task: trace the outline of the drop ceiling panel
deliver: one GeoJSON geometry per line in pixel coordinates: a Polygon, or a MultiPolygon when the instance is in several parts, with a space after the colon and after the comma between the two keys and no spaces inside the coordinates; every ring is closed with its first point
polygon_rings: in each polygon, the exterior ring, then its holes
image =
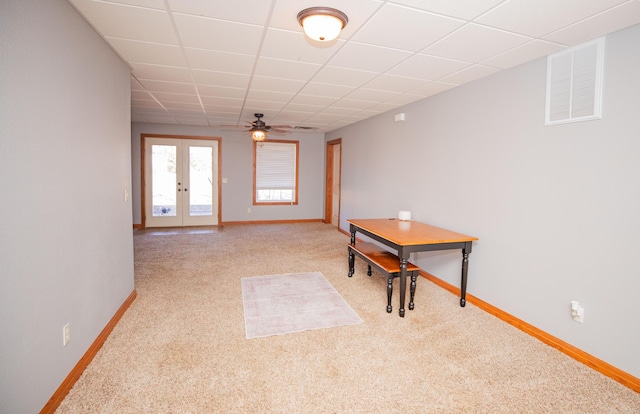
{"type": "Polygon", "coordinates": [[[640,22],[640,0],[635,0],[623,4],[564,28],[545,36],[545,39],[569,45],[579,44],[607,34],[621,28],[631,26],[640,22]]]}
{"type": "Polygon", "coordinates": [[[260,58],[255,69],[255,75],[276,78],[282,76],[286,76],[288,79],[301,80],[305,81],[309,79],[320,69],[320,65],[315,64],[268,58],[260,58]]]}
{"type": "Polygon", "coordinates": [[[152,114],[156,115],[169,116],[168,112],[163,107],[158,104],[158,105],[154,107],[148,106],[150,107],[136,107],[136,112],[142,115],[147,114],[152,114]]]}
{"type": "Polygon", "coordinates": [[[349,99],[341,99],[332,106],[339,108],[356,109],[365,109],[375,105],[376,102],[369,101],[365,101],[349,99]]]}
{"type": "Polygon", "coordinates": [[[286,104],[282,102],[252,100],[246,99],[244,107],[245,111],[252,114],[257,112],[262,113],[267,113],[274,114],[280,111],[286,104]]]}
{"type": "Polygon", "coordinates": [[[462,84],[476,80],[481,78],[495,73],[499,71],[500,69],[488,66],[480,65],[476,64],[465,68],[453,74],[447,76],[440,79],[441,81],[453,84],[462,84]]]}
{"type": "Polygon", "coordinates": [[[248,75],[220,72],[200,70],[190,70],[196,83],[206,85],[234,88],[247,88],[251,77],[248,75]]]}
{"type": "Polygon", "coordinates": [[[181,94],[195,94],[196,92],[195,86],[191,83],[183,83],[171,82],[159,81],[144,79],[140,81],[145,89],[151,92],[163,92],[181,94]]]}
{"type": "Polygon", "coordinates": [[[163,104],[169,102],[175,102],[197,104],[198,106],[200,102],[198,98],[195,94],[180,94],[161,92],[153,92],[152,95],[163,104]]]}
{"type": "MultiPolygon", "coordinates": [[[[204,104],[204,109],[209,117],[211,113],[215,113],[216,116],[225,115],[225,116],[238,117],[242,109],[242,106],[234,107],[236,106],[229,105],[204,104]]],[[[240,104],[244,105],[244,101],[240,104]]]]}
{"type": "Polygon", "coordinates": [[[363,85],[378,75],[376,73],[345,68],[331,67],[326,66],[320,70],[313,79],[313,81],[322,83],[345,86],[355,88],[363,85]]]}
{"type": "Polygon", "coordinates": [[[471,23],[466,25],[450,35],[424,50],[423,53],[470,62],[478,63],[495,55],[502,53],[531,40],[531,38],[471,23]]]}
{"type": "Polygon", "coordinates": [[[403,94],[389,100],[385,103],[394,104],[400,106],[408,105],[409,104],[425,98],[423,96],[408,94],[403,94]]]}
{"type": "Polygon", "coordinates": [[[224,99],[232,99],[243,100],[246,94],[246,90],[239,88],[231,88],[199,84],[195,86],[198,92],[198,93],[203,100],[206,97],[216,97],[224,99]]]}
{"type": "Polygon", "coordinates": [[[289,111],[306,113],[312,115],[318,112],[324,108],[324,106],[309,105],[303,104],[293,103],[289,103],[284,107],[283,111],[289,111]]]}
{"type": "Polygon", "coordinates": [[[375,46],[362,43],[350,42],[341,49],[328,63],[331,66],[363,70],[381,73],[386,71],[410,57],[413,53],[396,49],[375,46]]]}
{"type": "Polygon", "coordinates": [[[402,93],[407,92],[420,86],[422,86],[425,82],[424,80],[402,76],[399,76],[384,74],[375,78],[363,86],[367,88],[388,91],[402,93]]]}
{"type": "Polygon", "coordinates": [[[391,2],[413,7],[419,9],[425,10],[451,17],[463,19],[467,20],[471,20],[496,6],[504,1],[504,0],[419,0],[394,0],[391,2]]]}
{"type": "Polygon", "coordinates": [[[192,82],[190,71],[186,68],[168,66],[154,65],[139,63],[135,63],[131,62],[132,70],[132,74],[139,79],[144,79],[164,81],[180,82],[185,83],[192,82]]]}
{"type": "Polygon", "coordinates": [[[411,91],[411,95],[415,95],[425,97],[431,96],[456,87],[458,84],[452,84],[441,82],[430,82],[425,85],[411,91]]]}
{"type": "Polygon", "coordinates": [[[260,56],[308,63],[323,64],[344,46],[345,41],[339,39],[332,42],[316,44],[305,36],[300,30],[296,31],[290,31],[275,29],[269,29],[266,34],[260,56]]]}
{"type": "Polygon", "coordinates": [[[294,94],[290,93],[275,92],[269,91],[263,91],[252,89],[247,95],[247,100],[270,101],[275,102],[286,103],[290,101],[294,94]]]}
{"type": "Polygon", "coordinates": [[[145,7],[149,8],[164,9],[165,5],[164,0],[111,0],[111,2],[135,6],[145,7]]]}
{"type": "Polygon", "coordinates": [[[349,99],[365,101],[374,102],[383,102],[401,94],[394,92],[386,91],[371,89],[359,88],[345,97],[345,99],[349,99]]]}
{"type": "Polygon", "coordinates": [[[443,77],[460,70],[471,63],[462,61],[434,56],[430,56],[422,54],[417,54],[388,72],[391,74],[411,78],[426,80],[436,80],[443,77]]]}
{"type": "Polygon", "coordinates": [[[419,51],[464,24],[464,21],[392,4],[387,4],[353,37],[355,41],[415,52],[419,51]]]}
{"type": "Polygon", "coordinates": [[[186,66],[186,61],[181,48],[176,45],[172,45],[138,41],[119,38],[107,37],[105,38],[115,50],[117,50],[121,57],[130,62],[154,64],[172,66],[186,66]]]}
{"type": "Polygon", "coordinates": [[[271,5],[269,1],[259,0],[208,1],[179,0],[168,0],[169,6],[173,12],[209,17],[224,20],[260,25],[265,25],[271,5]]]}
{"type": "Polygon", "coordinates": [[[541,40],[533,40],[522,45],[503,53],[483,61],[484,64],[504,69],[516,66],[539,58],[551,54],[555,53],[565,48],[564,46],[554,43],[541,40]]]}
{"type": "Polygon", "coordinates": [[[203,114],[203,109],[201,105],[193,103],[180,102],[164,101],[166,102],[161,102],[164,108],[174,110],[173,113],[188,113],[190,112],[196,114],[203,114]]]}
{"type": "Polygon", "coordinates": [[[101,2],[89,0],[74,0],[73,3],[81,12],[103,36],[117,37],[119,38],[177,45],[177,40],[168,13],[164,10],[152,9],[107,2],[101,2]]]}
{"type": "Polygon", "coordinates": [[[317,106],[323,108],[324,108],[336,101],[336,98],[316,96],[298,94],[290,100],[290,104],[301,104],[317,106]]]}
{"type": "Polygon", "coordinates": [[[264,91],[270,91],[294,93],[298,92],[305,85],[306,81],[302,80],[295,80],[289,79],[258,76],[253,76],[251,86],[253,88],[264,91]]]}
{"type": "Polygon", "coordinates": [[[254,55],[258,50],[262,37],[263,27],[259,26],[201,17],[187,15],[175,14],[174,18],[183,46],[186,47],[215,50],[234,53],[254,55]]]}
{"type": "Polygon", "coordinates": [[[202,49],[184,48],[184,49],[190,68],[233,73],[238,73],[250,75],[252,71],[255,59],[254,55],[247,55],[202,49]]]}
{"type": "Polygon", "coordinates": [[[545,35],[622,3],[628,0],[538,0],[534,1],[528,0],[508,0],[485,15],[478,18],[477,22],[533,37],[540,37],[545,35]]]}
{"type": "Polygon", "coordinates": [[[342,85],[330,84],[321,83],[312,81],[305,85],[305,86],[300,92],[300,94],[339,99],[345,96],[352,91],[356,89],[355,87],[342,85]]]}
{"type": "Polygon", "coordinates": [[[236,99],[214,96],[201,96],[200,98],[202,102],[205,107],[209,105],[218,105],[222,107],[241,108],[245,99],[236,99]]]}

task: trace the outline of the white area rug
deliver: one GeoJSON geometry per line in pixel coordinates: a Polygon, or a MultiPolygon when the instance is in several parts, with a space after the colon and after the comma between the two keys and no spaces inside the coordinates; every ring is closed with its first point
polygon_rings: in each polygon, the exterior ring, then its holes
{"type": "Polygon", "coordinates": [[[246,335],[247,339],[257,338],[331,327],[359,324],[363,321],[344,300],[322,273],[318,272],[311,272],[241,278],[246,335]]]}

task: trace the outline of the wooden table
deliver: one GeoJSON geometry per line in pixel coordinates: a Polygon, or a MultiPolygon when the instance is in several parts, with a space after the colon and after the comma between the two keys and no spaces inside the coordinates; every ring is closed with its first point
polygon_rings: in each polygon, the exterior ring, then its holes
{"type": "Polygon", "coordinates": [[[351,243],[355,245],[357,232],[367,236],[397,251],[397,255],[400,262],[400,304],[399,315],[404,318],[405,310],[404,306],[406,291],[407,263],[411,253],[416,252],[458,249],[462,249],[462,265],[460,306],[464,307],[466,303],[466,290],[468,266],[468,258],[472,248],[472,241],[478,240],[477,238],[415,221],[403,221],[391,218],[392,219],[350,219],[346,221],[350,223],[351,243]]]}

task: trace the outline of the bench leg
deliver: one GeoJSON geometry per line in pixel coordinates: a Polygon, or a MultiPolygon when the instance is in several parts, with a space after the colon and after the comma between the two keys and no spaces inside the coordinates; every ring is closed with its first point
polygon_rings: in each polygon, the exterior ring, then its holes
{"type": "Polygon", "coordinates": [[[352,276],[354,273],[354,266],[355,256],[351,249],[348,249],[349,252],[348,257],[349,268],[348,277],[352,277],[352,276]]]}
{"type": "Polygon", "coordinates": [[[371,265],[368,265],[367,275],[370,276],[372,275],[372,272],[371,265]]]}
{"type": "Polygon", "coordinates": [[[392,299],[392,293],[393,287],[392,283],[393,279],[393,275],[388,275],[387,280],[387,291],[388,303],[386,309],[387,313],[391,313],[392,311],[392,307],[391,303],[392,299]]]}
{"type": "Polygon", "coordinates": [[[410,311],[414,309],[414,299],[416,288],[417,271],[414,271],[412,272],[411,273],[410,294],[410,299],[408,307],[410,311]]]}

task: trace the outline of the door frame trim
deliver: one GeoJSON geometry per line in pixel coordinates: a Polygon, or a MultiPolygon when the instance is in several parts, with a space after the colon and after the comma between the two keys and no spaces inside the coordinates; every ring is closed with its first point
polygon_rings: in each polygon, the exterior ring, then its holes
{"type": "Polygon", "coordinates": [[[222,150],[221,146],[222,142],[222,137],[204,136],[176,135],[166,134],[151,134],[141,133],[141,145],[140,149],[141,159],[141,186],[140,190],[141,194],[141,224],[140,228],[146,228],[146,212],[145,187],[146,183],[145,178],[145,144],[146,138],[155,138],[199,140],[217,141],[217,202],[218,204],[217,209],[218,213],[217,222],[220,226],[222,216],[221,207],[222,203],[221,194],[221,162],[222,158],[221,154],[222,150]]]}
{"type": "MultiPolygon", "coordinates": [[[[340,159],[336,161],[340,164],[340,188],[341,186],[342,164],[342,138],[339,138],[326,142],[326,162],[325,171],[326,175],[325,180],[325,213],[324,222],[328,224],[331,223],[331,219],[333,214],[332,208],[333,208],[333,170],[335,162],[333,152],[333,147],[336,145],[340,145],[340,159]]],[[[338,221],[337,225],[340,229],[340,200],[338,204],[338,221]]]]}

